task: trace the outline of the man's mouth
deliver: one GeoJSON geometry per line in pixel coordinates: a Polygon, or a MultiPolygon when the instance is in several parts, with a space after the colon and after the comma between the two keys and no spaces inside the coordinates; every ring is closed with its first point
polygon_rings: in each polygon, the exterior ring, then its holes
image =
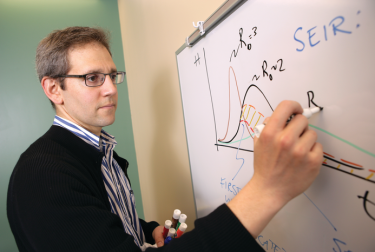
{"type": "Polygon", "coordinates": [[[109,104],[105,105],[100,107],[101,108],[114,108],[115,106],[115,104],[109,104]]]}

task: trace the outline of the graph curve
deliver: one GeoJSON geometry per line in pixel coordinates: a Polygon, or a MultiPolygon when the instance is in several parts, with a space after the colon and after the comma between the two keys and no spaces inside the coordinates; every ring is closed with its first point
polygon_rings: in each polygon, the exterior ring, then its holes
{"type": "MultiPolygon", "coordinates": [[[[233,67],[229,67],[228,81],[229,87],[229,110],[227,127],[226,132],[224,137],[217,140],[221,143],[225,143],[227,144],[232,142],[238,134],[240,128],[242,115],[243,115],[243,109],[247,95],[248,95],[251,88],[256,89],[260,92],[269,106],[272,111],[274,111],[270,103],[263,92],[259,87],[254,84],[251,84],[247,89],[243,98],[243,101],[241,102],[239,90],[237,81],[235,73],[233,67]],[[239,99],[240,113],[238,124],[236,132],[232,137],[230,140],[225,141],[228,135],[230,120],[230,108],[231,104],[230,97],[230,87],[231,83],[230,78],[230,73],[231,69],[235,78],[235,84],[236,86],[239,99]]],[[[245,123],[246,128],[250,136],[252,137],[252,133],[250,132],[249,125],[245,123]]]]}

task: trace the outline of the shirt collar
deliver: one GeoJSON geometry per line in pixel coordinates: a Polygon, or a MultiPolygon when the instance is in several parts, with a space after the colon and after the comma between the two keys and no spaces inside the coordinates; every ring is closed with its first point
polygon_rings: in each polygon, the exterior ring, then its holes
{"type": "Polygon", "coordinates": [[[77,136],[87,143],[95,147],[96,147],[99,151],[103,145],[104,149],[107,145],[116,145],[117,143],[114,137],[102,129],[101,132],[100,137],[94,134],[80,126],[68,120],[55,115],[53,125],[56,125],[64,128],[70,131],[77,136]]]}

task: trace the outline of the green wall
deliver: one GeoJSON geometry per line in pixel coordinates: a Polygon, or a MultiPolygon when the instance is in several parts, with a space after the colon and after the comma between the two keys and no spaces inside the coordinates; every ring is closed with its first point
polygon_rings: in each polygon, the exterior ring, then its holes
{"type": "MultiPolygon", "coordinates": [[[[34,61],[36,48],[39,41],[52,31],[70,26],[98,26],[111,30],[111,47],[115,64],[119,70],[125,70],[117,0],[0,0],[0,136],[0,158],[1,162],[0,177],[0,252],[18,251],[6,217],[6,196],[10,175],[20,155],[30,144],[47,131],[53,122],[54,112],[40,85],[36,74],[34,61]]],[[[115,136],[118,143],[115,150],[130,162],[129,175],[135,192],[138,212],[141,218],[144,217],[137,166],[129,104],[127,84],[123,83],[118,86],[119,102],[115,124],[105,128],[109,133],[115,136]]]]}

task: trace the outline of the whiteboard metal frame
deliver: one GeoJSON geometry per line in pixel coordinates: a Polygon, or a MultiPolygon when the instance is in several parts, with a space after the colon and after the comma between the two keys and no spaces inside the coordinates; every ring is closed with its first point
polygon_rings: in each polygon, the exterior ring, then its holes
{"type": "Polygon", "coordinates": [[[192,189],[194,202],[194,206],[196,218],[197,218],[198,214],[197,209],[196,199],[195,198],[194,185],[192,173],[191,167],[190,156],[188,140],[186,132],[186,125],[184,109],[184,105],[182,101],[182,99],[181,84],[179,70],[177,58],[177,51],[176,53],[176,62],[178,74],[179,83],[180,91],[180,96],[182,108],[183,117],[184,121],[185,134],[186,144],[187,149],[188,157],[190,172],[190,176],[192,183],[192,189]]]}
{"type": "MultiPolygon", "coordinates": [[[[206,34],[233,12],[245,2],[248,0],[227,0],[207,19],[204,21],[203,28],[206,34]]],[[[181,51],[187,46],[188,42],[189,46],[192,46],[202,38],[202,36],[199,29],[196,29],[191,35],[187,37],[186,43],[176,52],[176,56],[181,51]]]]}

